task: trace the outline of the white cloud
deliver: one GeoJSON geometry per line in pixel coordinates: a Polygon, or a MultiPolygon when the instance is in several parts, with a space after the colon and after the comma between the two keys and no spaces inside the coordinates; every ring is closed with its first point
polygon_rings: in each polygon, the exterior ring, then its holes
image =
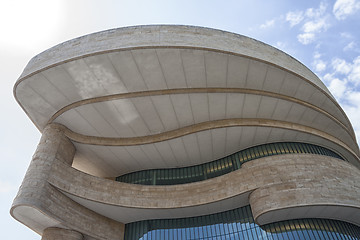
{"type": "Polygon", "coordinates": [[[352,0],[337,0],[334,5],[333,8],[333,13],[338,20],[343,20],[348,17],[348,16],[353,14],[359,10],[360,8],[360,1],[352,0]]]}
{"type": "Polygon", "coordinates": [[[348,91],[346,94],[346,103],[343,103],[342,106],[347,115],[352,123],[357,139],[359,139],[360,135],[360,92],[358,91],[348,91]]]}
{"type": "Polygon", "coordinates": [[[353,41],[349,43],[343,48],[344,51],[348,51],[354,49],[356,47],[356,43],[353,41]]]}
{"type": "Polygon", "coordinates": [[[332,60],[332,66],[335,71],[335,73],[345,74],[349,74],[352,69],[352,68],[351,64],[347,63],[345,60],[338,58],[336,58],[332,60]]]}
{"type": "Polygon", "coordinates": [[[288,21],[289,22],[291,27],[292,27],[298,24],[304,19],[303,12],[301,11],[298,11],[294,12],[288,12],[286,15],[286,21],[288,21]]]}
{"type": "Polygon", "coordinates": [[[334,74],[339,74],[346,75],[347,79],[356,86],[360,84],[360,56],[359,56],[354,59],[352,63],[346,62],[344,59],[336,58],[332,60],[332,66],[334,70],[334,74]]]}
{"type": "MultiPolygon", "coordinates": [[[[302,19],[301,20],[302,22],[304,18],[304,23],[301,28],[301,33],[298,34],[297,38],[299,42],[305,45],[314,42],[316,38],[316,34],[323,32],[325,32],[330,26],[330,24],[328,20],[330,15],[326,14],[327,5],[323,2],[321,2],[318,8],[308,8],[305,12],[305,13],[298,16],[302,19]]],[[[294,19],[296,19],[295,16],[294,19]]],[[[291,16],[293,15],[288,15],[291,16]]],[[[290,24],[292,23],[291,21],[290,24]]]]}
{"type": "Polygon", "coordinates": [[[313,59],[318,59],[322,56],[319,52],[315,52],[313,57],[315,58],[313,59]]]}
{"type": "Polygon", "coordinates": [[[326,17],[311,21],[309,21],[304,24],[302,28],[305,33],[315,33],[327,30],[329,26],[329,25],[327,22],[327,21],[326,17]]]}
{"type": "Polygon", "coordinates": [[[358,56],[353,62],[351,72],[349,76],[349,80],[355,84],[355,85],[359,85],[360,83],[360,56],[358,56]]]}
{"type": "Polygon", "coordinates": [[[265,24],[260,25],[260,28],[263,29],[271,27],[275,24],[275,19],[271,19],[273,20],[269,20],[264,23],[265,24]]]}
{"type": "Polygon", "coordinates": [[[345,96],[344,95],[344,94],[347,88],[347,82],[338,78],[334,78],[330,80],[330,85],[328,87],[330,91],[335,97],[336,99],[340,99],[345,96]]]}
{"type": "Polygon", "coordinates": [[[333,68],[333,72],[325,75],[323,79],[330,91],[339,102],[348,116],[351,121],[354,128],[355,133],[358,139],[360,138],[360,91],[358,86],[360,85],[360,56],[357,56],[352,62],[348,62],[343,59],[337,58],[333,59],[331,64],[333,68]]]}
{"type": "Polygon", "coordinates": [[[327,65],[326,62],[321,59],[320,59],[322,55],[318,52],[316,51],[313,56],[314,60],[312,64],[315,69],[316,72],[324,72],[322,71],[326,70],[327,65]]]}
{"type": "Polygon", "coordinates": [[[324,61],[320,60],[315,60],[313,64],[314,64],[315,70],[315,71],[320,72],[324,71],[326,68],[326,63],[324,61]]]}
{"type": "Polygon", "coordinates": [[[350,34],[351,33],[346,32],[342,32],[341,35],[342,38],[345,38],[350,39],[354,37],[350,34]]]}
{"type": "Polygon", "coordinates": [[[327,5],[323,2],[321,2],[319,7],[318,9],[310,8],[306,10],[305,15],[310,18],[318,18],[322,16],[326,11],[327,5]]]}
{"type": "MultiPolygon", "coordinates": [[[[359,106],[360,109],[360,92],[356,91],[350,91],[347,98],[351,101],[350,102],[354,103],[354,105],[359,106]]],[[[359,117],[360,117],[360,116],[358,113],[359,117]]],[[[360,124],[360,121],[359,122],[360,124]]]]}
{"type": "Polygon", "coordinates": [[[303,44],[306,45],[313,42],[315,39],[315,34],[313,33],[302,33],[297,36],[298,41],[303,44]]]}
{"type": "Polygon", "coordinates": [[[356,135],[359,140],[360,134],[360,113],[360,102],[356,103],[359,105],[355,106],[352,106],[344,105],[343,108],[350,120],[352,124],[356,135]]]}

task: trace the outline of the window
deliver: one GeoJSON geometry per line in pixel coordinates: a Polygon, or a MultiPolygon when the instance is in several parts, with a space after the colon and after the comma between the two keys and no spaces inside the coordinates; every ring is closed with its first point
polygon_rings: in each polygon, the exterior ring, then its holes
{"type": "Polygon", "coordinates": [[[207,163],[195,166],[173,169],[162,169],[144,170],[123,175],[116,178],[116,181],[135,184],[152,185],[168,185],[181,184],[199,181],[201,181],[223,175],[240,168],[243,163],[263,157],[280,154],[295,154],[308,153],[333,157],[344,160],[339,155],[332,151],[323,147],[305,143],[286,142],[284,143],[274,143],[261,145],[242,150],[229,156],[207,163]]]}

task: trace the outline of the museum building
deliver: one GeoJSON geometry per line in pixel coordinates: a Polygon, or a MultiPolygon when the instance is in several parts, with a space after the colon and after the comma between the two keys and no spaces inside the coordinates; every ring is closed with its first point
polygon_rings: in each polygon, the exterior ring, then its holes
{"type": "Polygon", "coordinates": [[[57,45],[32,58],[15,84],[14,95],[19,104],[42,134],[40,141],[10,211],[13,217],[42,236],[42,240],[160,239],[360,239],[360,153],[352,126],[344,112],[321,80],[300,62],[278,49],[253,39],[233,33],[201,27],[169,25],[152,25],[113,29],[84,36],[57,45]]]}

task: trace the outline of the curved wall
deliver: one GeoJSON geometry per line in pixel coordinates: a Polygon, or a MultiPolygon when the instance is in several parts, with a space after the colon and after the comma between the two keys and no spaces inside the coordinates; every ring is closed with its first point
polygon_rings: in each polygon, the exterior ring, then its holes
{"type": "Polygon", "coordinates": [[[45,233],[45,239],[51,239],[51,231],[45,230],[50,228],[73,229],[79,233],[58,234],[64,237],[59,239],[65,239],[66,236],[81,236],[81,234],[99,239],[121,239],[124,231],[124,225],[111,219],[107,218],[88,209],[71,200],[55,188],[49,184],[49,180],[57,163],[69,169],[76,149],[71,142],[63,133],[60,129],[53,125],[49,125],[44,129],[43,134],[18,193],[13,202],[10,212],[13,217],[41,235],[45,233]]]}
{"type": "Polygon", "coordinates": [[[43,239],[59,238],[69,236],[75,239],[123,239],[125,224],[146,220],[148,225],[151,219],[189,218],[214,214],[226,214],[248,204],[247,211],[255,220],[246,223],[252,230],[245,235],[251,238],[270,232],[280,226],[280,234],[289,229],[305,226],[307,237],[319,237],[323,228],[329,237],[344,233],[343,229],[358,229],[349,223],[360,226],[360,171],[359,150],[352,127],[344,112],[325,86],[310,70],[287,54],[256,40],[227,32],[199,27],[158,25],[121,28],[92,34],[60,44],[34,57],[26,67],[14,87],[15,98],[43,135],[11,210],[13,217],[43,235],[43,239]],[[266,156],[244,163],[240,169],[204,181],[164,186],[151,186],[131,184],[104,179],[131,172],[156,168],[177,168],[203,164],[256,145],[290,141],[316,145],[338,153],[345,161],[333,157],[316,154],[289,154],[266,156]],[[270,224],[268,230],[262,232],[256,225],[270,224]],[[303,222],[299,220],[287,221],[295,218],[310,218],[303,222]],[[326,217],[335,221],[318,220],[326,217]],[[279,225],[273,222],[288,221],[279,225]]]}
{"type": "Polygon", "coordinates": [[[200,215],[233,209],[237,206],[250,204],[256,221],[260,223],[267,223],[262,220],[270,212],[271,221],[278,221],[286,219],[325,216],[321,214],[325,211],[333,213],[341,207],[342,211],[330,217],[360,225],[359,219],[360,209],[360,177],[359,170],[346,162],[332,157],[308,154],[289,154],[266,157],[247,162],[238,170],[225,175],[199,182],[178,185],[158,186],[137,185],[117,182],[99,178],[82,173],[72,168],[67,167],[59,162],[53,168],[49,183],[65,193],[72,199],[89,208],[106,216],[125,223],[157,217],[162,218],[169,216],[173,218],[200,215]],[[319,211],[295,211],[303,207],[316,207],[319,211]],[[249,200],[241,198],[251,193],[249,200]],[[292,210],[290,214],[283,214],[283,211],[292,210]]]}
{"type": "Polygon", "coordinates": [[[58,126],[51,125],[45,132],[23,184],[11,210],[14,217],[40,233],[46,229],[53,227],[69,228],[96,239],[121,238],[124,229],[121,223],[125,223],[154,218],[173,218],[197,216],[230,210],[250,203],[255,222],[261,224],[268,219],[274,222],[286,219],[317,217],[325,217],[350,222],[359,226],[360,205],[358,193],[360,192],[360,172],[350,164],[337,158],[310,154],[299,154],[277,155],[262,158],[244,163],[241,169],[225,175],[196,183],[168,186],[146,186],[122,183],[91,176],[74,169],[70,165],[74,148],[58,126]],[[303,211],[304,208],[309,208],[314,211],[303,211]]]}

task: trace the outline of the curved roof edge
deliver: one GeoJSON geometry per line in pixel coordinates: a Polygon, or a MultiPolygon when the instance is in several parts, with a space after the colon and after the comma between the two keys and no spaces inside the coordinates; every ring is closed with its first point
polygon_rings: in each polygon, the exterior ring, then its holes
{"type": "Polygon", "coordinates": [[[264,61],[285,69],[309,80],[333,97],[324,84],[313,72],[300,62],[291,56],[276,48],[257,40],[242,35],[221,30],[195,26],[175,25],[141,25],[112,29],[98,32],[72,39],[57,45],[33,57],[23,71],[15,86],[24,79],[40,71],[52,66],[86,56],[99,54],[106,52],[132,48],[175,46],[179,46],[210,49],[242,55],[264,61]]]}

